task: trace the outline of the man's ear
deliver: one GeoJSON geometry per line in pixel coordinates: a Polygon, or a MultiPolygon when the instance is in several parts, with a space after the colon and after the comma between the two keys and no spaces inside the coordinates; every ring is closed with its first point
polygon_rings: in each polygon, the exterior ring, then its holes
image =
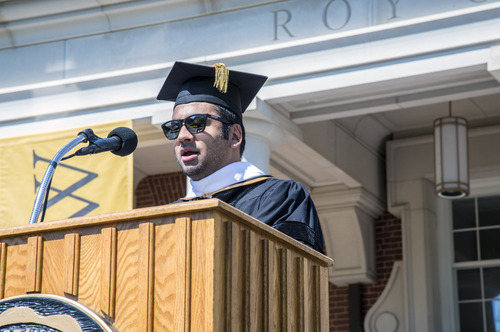
{"type": "Polygon", "coordinates": [[[231,148],[234,148],[239,150],[240,146],[242,143],[242,127],[238,124],[233,124],[230,129],[229,136],[229,141],[231,148]]]}

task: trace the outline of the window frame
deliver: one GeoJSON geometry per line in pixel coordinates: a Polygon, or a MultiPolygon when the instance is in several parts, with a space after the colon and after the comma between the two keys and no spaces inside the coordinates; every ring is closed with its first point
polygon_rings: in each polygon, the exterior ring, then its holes
{"type": "MultiPolygon", "coordinates": [[[[479,264],[476,262],[454,262],[452,200],[436,198],[437,231],[441,235],[438,245],[439,274],[442,320],[442,325],[443,331],[459,331],[460,323],[456,269],[466,267],[479,267],[500,266],[500,259],[496,259],[479,264]]],[[[475,198],[485,196],[489,196],[500,195],[500,175],[499,177],[487,178],[471,181],[471,188],[470,195],[466,198],[475,198]]]]}

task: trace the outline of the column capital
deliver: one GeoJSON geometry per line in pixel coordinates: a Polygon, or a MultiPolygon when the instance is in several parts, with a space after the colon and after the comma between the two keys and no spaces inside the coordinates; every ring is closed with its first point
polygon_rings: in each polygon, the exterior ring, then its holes
{"type": "Polygon", "coordinates": [[[329,279],[333,284],[341,286],[346,284],[374,282],[376,278],[374,220],[384,212],[384,204],[379,200],[361,187],[349,188],[338,186],[328,186],[319,188],[314,188],[311,193],[317,209],[323,232],[327,254],[335,260],[335,265],[329,270],[329,279]]]}

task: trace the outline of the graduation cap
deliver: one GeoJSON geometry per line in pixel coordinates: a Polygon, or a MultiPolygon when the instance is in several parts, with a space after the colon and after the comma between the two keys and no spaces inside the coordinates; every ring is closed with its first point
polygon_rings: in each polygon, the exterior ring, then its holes
{"type": "Polygon", "coordinates": [[[207,66],[176,61],[175,62],[160,91],[156,99],[160,100],[175,101],[175,106],[192,102],[206,102],[222,106],[227,108],[240,117],[247,108],[267,79],[266,76],[259,75],[236,71],[227,69],[223,64],[216,64],[212,66],[207,66]]]}

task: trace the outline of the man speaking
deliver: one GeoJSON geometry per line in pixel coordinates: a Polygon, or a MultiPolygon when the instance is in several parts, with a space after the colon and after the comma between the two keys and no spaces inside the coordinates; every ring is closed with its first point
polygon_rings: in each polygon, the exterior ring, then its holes
{"type": "Polygon", "coordinates": [[[245,146],[245,129],[243,123],[243,113],[268,78],[264,76],[229,70],[222,64],[207,66],[176,61],[156,99],[175,102],[172,119],[161,125],[167,139],[172,140],[175,156],[183,172],[189,177],[191,188],[185,197],[175,202],[212,198],[217,198],[316,250],[324,254],[323,238],[317,213],[309,193],[301,184],[291,180],[281,180],[265,174],[251,163],[241,161],[245,146]]]}

